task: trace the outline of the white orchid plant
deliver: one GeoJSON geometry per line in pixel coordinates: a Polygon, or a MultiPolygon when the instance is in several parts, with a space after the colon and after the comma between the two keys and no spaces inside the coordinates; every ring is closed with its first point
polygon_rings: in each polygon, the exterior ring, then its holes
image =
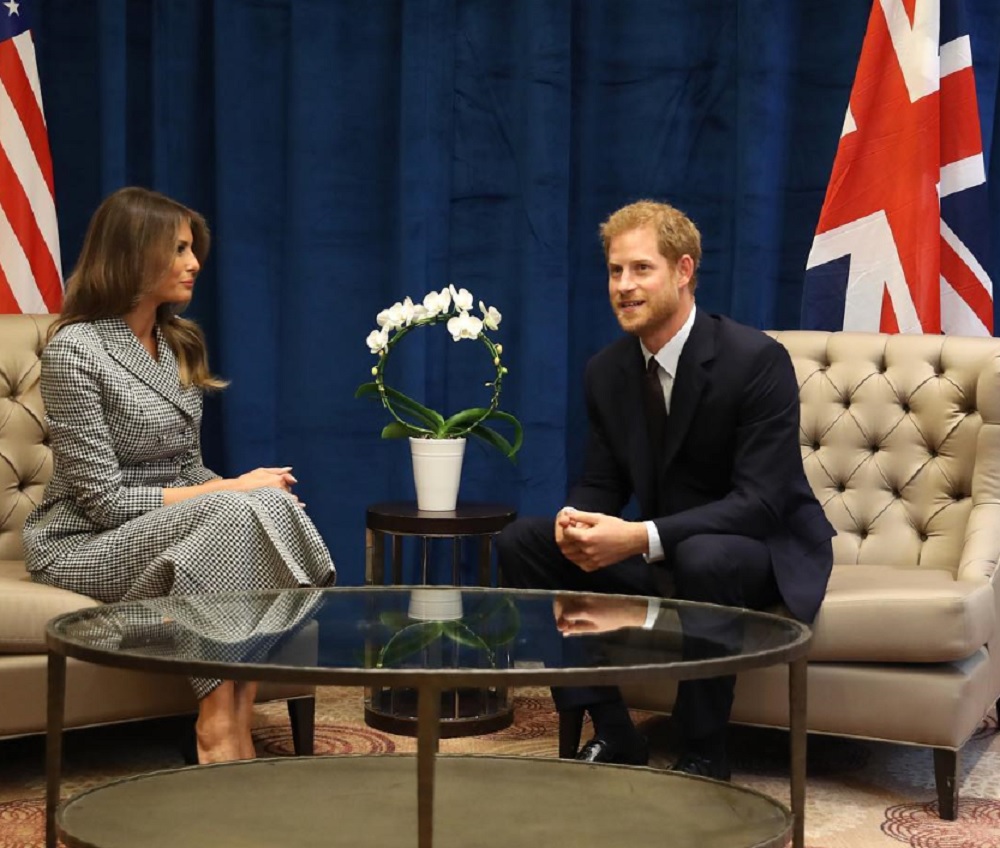
{"type": "Polygon", "coordinates": [[[480,317],[474,314],[475,297],[467,290],[450,285],[439,291],[430,291],[419,304],[408,297],[377,314],[378,328],[369,334],[366,341],[371,352],[379,358],[371,370],[374,380],[359,386],[355,397],[377,396],[393,419],[382,431],[382,438],[408,437],[442,439],[470,436],[476,437],[499,449],[507,458],[514,459],[523,441],[522,425],[514,416],[498,409],[503,378],[509,370],[501,363],[502,345],[493,342],[486,331],[497,331],[502,318],[498,310],[479,301],[480,317]],[[414,328],[444,323],[454,341],[479,340],[487,349],[496,372],[494,379],[485,384],[492,394],[488,405],[464,409],[447,418],[386,384],[384,378],[385,366],[393,349],[414,328]],[[513,429],[514,438],[511,442],[485,422],[503,422],[513,429]]]}

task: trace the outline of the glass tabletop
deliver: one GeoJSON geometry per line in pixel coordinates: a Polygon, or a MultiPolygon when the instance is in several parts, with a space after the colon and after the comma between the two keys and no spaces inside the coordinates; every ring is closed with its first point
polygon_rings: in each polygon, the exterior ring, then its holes
{"type": "Polygon", "coordinates": [[[811,636],[808,626],[781,616],[705,604],[631,596],[502,589],[397,586],[356,588],[298,589],[161,598],[103,605],[59,616],[47,624],[48,645],[55,653],[113,666],[206,676],[324,684],[408,684],[477,685],[496,681],[505,685],[626,683],[658,676],[677,679],[714,676],[797,659],[806,653],[811,636]]]}

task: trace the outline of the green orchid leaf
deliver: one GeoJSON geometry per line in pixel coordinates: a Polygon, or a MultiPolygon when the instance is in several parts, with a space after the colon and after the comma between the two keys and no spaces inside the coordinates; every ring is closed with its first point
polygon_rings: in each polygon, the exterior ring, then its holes
{"type": "Polygon", "coordinates": [[[483,641],[492,648],[506,644],[515,638],[521,626],[520,614],[516,606],[510,598],[485,598],[475,609],[461,618],[461,623],[477,631],[483,641]]]}
{"type": "Polygon", "coordinates": [[[385,392],[392,404],[401,408],[438,430],[444,426],[444,416],[439,412],[433,410],[416,401],[408,395],[404,395],[401,391],[385,386],[385,392]]]}
{"type": "Polygon", "coordinates": [[[483,424],[479,424],[468,431],[468,435],[475,437],[483,441],[497,449],[506,457],[513,460],[514,456],[512,452],[512,447],[508,441],[500,434],[483,424]]]}
{"type": "Polygon", "coordinates": [[[487,408],[471,408],[456,413],[447,419],[444,423],[444,433],[449,434],[467,427],[480,419],[484,419],[489,416],[490,410],[487,408]]]}
{"type": "Polygon", "coordinates": [[[504,598],[501,609],[486,622],[490,625],[486,632],[482,634],[482,639],[493,649],[512,642],[516,637],[521,625],[520,614],[515,604],[508,598],[504,598]]]}
{"type": "Polygon", "coordinates": [[[488,597],[480,599],[473,610],[462,617],[461,621],[467,625],[472,626],[484,621],[496,614],[503,608],[505,602],[510,603],[510,599],[502,597],[488,597]]]}
{"type": "MultiPolygon", "coordinates": [[[[424,406],[396,389],[387,386],[384,390],[388,401],[392,404],[394,409],[407,413],[429,427],[436,434],[440,433],[444,426],[444,419],[441,414],[424,406]]],[[[368,382],[358,387],[355,392],[355,398],[370,397],[380,398],[379,386],[373,382],[368,382]]],[[[421,434],[418,429],[417,434],[421,434]]]]}
{"type": "Polygon", "coordinates": [[[441,414],[419,403],[396,389],[386,386],[385,393],[389,400],[396,408],[404,410],[432,428],[437,432],[441,431],[444,425],[444,419],[441,414]]]}
{"type": "Polygon", "coordinates": [[[381,433],[381,438],[386,439],[413,437],[419,437],[424,433],[420,429],[403,423],[398,421],[392,421],[384,427],[381,433]]]}
{"type": "Polygon", "coordinates": [[[480,650],[486,653],[491,666],[494,665],[494,654],[489,645],[468,627],[460,621],[446,621],[444,625],[444,634],[460,645],[480,650]]]}
{"type": "Polygon", "coordinates": [[[511,449],[510,458],[512,458],[521,448],[523,441],[523,429],[521,424],[515,416],[497,409],[495,409],[487,416],[487,420],[499,420],[509,425],[513,430],[514,436],[513,445],[511,449]]]}
{"type": "Polygon", "coordinates": [[[386,644],[381,651],[376,667],[380,668],[393,667],[422,650],[441,636],[443,632],[443,622],[428,621],[415,623],[406,627],[394,635],[386,644]]]}

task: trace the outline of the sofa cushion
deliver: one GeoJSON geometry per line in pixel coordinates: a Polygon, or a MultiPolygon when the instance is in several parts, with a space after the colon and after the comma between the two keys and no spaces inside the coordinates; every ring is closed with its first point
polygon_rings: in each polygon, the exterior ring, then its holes
{"type": "Polygon", "coordinates": [[[0,653],[13,654],[43,653],[47,650],[45,640],[45,625],[51,618],[64,613],[100,604],[91,598],[69,591],[31,582],[21,561],[0,560],[0,653]]]}
{"type": "Polygon", "coordinates": [[[941,569],[864,565],[840,565],[833,568],[826,596],[814,625],[814,639],[810,654],[810,661],[911,662],[948,662],[968,657],[984,645],[995,630],[994,590],[989,582],[956,580],[952,572],[941,569]]]}

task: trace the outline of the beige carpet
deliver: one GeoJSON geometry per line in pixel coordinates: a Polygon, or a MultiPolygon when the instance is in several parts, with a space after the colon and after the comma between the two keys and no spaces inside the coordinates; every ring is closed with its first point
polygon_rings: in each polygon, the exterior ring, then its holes
{"type": "MultiPolygon", "coordinates": [[[[821,737],[810,738],[806,832],[808,848],[869,848],[911,846],[918,848],[1000,848],[1000,737],[995,716],[990,717],[963,752],[959,820],[945,823],[936,816],[932,758],[929,750],[821,737]]],[[[177,741],[182,728],[177,721],[159,721],[66,734],[64,796],[108,780],[158,769],[184,765],[177,741]]],[[[0,742],[0,848],[35,848],[43,845],[44,742],[38,738],[0,742]]],[[[323,689],[319,690],[316,739],[317,754],[375,754],[414,751],[414,739],[375,731],[364,724],[360,689],[323,689]]],[[[495,753],[555,757],[557,724],[550,700],[543,691],[520,691],[515,702],[515,725],[496,734],[442,741],[441,753],[495,753]]],[[[788,803],[787,740],[785,733],[735,728],[731,740],[735,782],[763,791],[788,803]]],[[[276,704],[258,708],[256,738],[260,756],[290,756],[291,740],[284,706],[276,704]]],[[[653,748],[652,766],[667,766],[672,760],[668,719],[637,713],[636,717],[650,737],[653,748]]]]}

